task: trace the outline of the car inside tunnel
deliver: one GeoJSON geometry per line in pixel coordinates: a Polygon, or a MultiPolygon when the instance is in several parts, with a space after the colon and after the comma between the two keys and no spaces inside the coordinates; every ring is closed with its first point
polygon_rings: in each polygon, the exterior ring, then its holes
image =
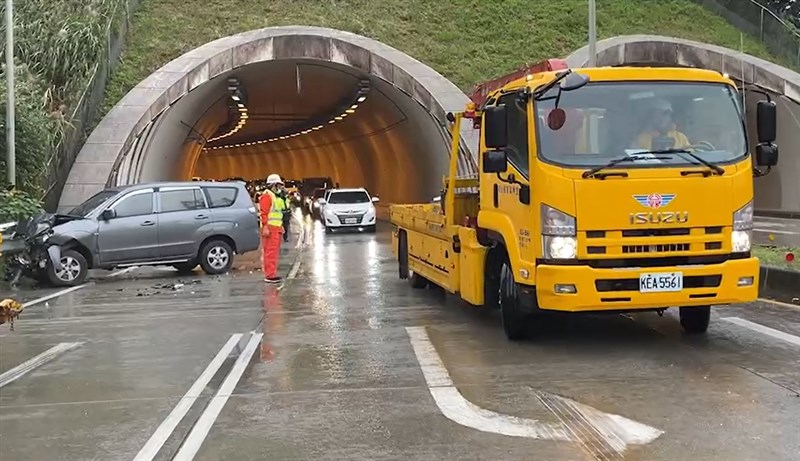
{"type": "Polygon", "coordinates": [[[262,179],[273,172],[284,178],[300,180],[305,177],[330,177],[342,187],[364,187],[384,203],[423,202],[438,194],[447,165],[449,142],[445,131],[426,109],[405,93],[381,79],[345,65],[306,59],[286,59],[249,64],[220,75],[190,91],[158,116],[151,129],[143,134],[140,146],[124,159],[114,179],[117,184],[198,178],[219,180],[235,177],[247,180],[262,179]]]}

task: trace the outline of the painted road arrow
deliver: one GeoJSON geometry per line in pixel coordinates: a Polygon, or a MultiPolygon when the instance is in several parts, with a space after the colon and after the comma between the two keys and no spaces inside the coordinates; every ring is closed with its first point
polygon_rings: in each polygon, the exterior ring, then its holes
{"type": "Polygon", "coordinates": [[[548,440],[578,442],[597,460],[621,459],[627,446],[647,444],[660,436],[662,431],[618,415],[607,413],[567,398],[536,390],[537,399],[560,420],[555,423],[550,423],[507,415],[484,409],[466,400],[454,384],[439,355],[432,344],[424,327],[407,327],[406,330],[430,392],[442,414],[449,419],[461,425],[481,431],[509,436],[548,440]]]}

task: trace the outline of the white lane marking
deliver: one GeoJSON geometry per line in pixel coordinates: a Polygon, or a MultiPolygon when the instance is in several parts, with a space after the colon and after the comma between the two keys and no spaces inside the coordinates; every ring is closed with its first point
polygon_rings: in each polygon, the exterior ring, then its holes
{"type": "Polygon", "coordinates": [[[25,308],[48,301],[52,299],[63,295],[72,292],[76,291],[83,288],[89,284],[83,284],[77,286],[71,287],[57,292],[25,303],[23,304],[23,308],[25,308]]]}
{"type": "Polygon", "coordinates": [[[126,274],[127,273],[139,267],[137,266],[132,266],[114,272],[108,275],[107,278],[111,278],[126,274]]]}
{"type": "Polygon", "coordinates": [[[774,338],[782,340],[800,347],[800,337],[750,321],[737,317],[724,317],[720,319],[723,320],[774,338]]]}
{"type": "Polygon", "coordinates": [[[0,377],[0,388],[5,386],[37,368],[51,361],[60,355],[81,345],[81,342],[72,342],[70,343],[60,343],[44,352],[21,364],[3,373],[0,377]]]}
{"type": "Polygon", "coordinates": [[[135,457],[133,461],[149,461],[155,458],[159,451],[194,403],[241,339],[243,334],[233,334],[189,389],[170,413],[158,427],[135,457]]]}
{"type": "Polygon", "coordinates": [[[209,432],[213,424],[235,388],[264,335],[260,333],[252,336],[216,394],[209,403],[200,417],[197,421],[180,449],[172,461],[189,461],[193,460],[209,432]]]}
{"type": "MultiPolygon", "coordinates": [[[[465,399],[455,386],[439,356],[431,342],[424,327],[405,327],[413,349],[421,368],[430,392],[442,414],[457,423],[480,431],[510,436],[552,440],[587,442],[574,436],[575,428],[564,422],[558,423],[547,423],[536,420],[501,414],[481,408],[465,399]]],[[[538,392],[538,398],[546,397],[551,402],[557,402],[570,408],[589,424],[595,433],[603,437],[606,444],[622,451],[629,444],[647,444],[661,435],[663,431],[631,420],[618,415],[606,413],[583,404],[553,394],[538,392]]]]}
{"type": "Polygon", "coordinates": [[[293,265],[290,270],[287,277],[290,280],[295,278],[298,272],[299,268],[301,264],[301,260],[298,258],[293,265]]]}

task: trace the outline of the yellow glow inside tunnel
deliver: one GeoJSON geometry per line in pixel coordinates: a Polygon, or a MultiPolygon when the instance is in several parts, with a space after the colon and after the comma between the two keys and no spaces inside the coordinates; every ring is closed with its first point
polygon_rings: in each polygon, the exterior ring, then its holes
{"type": "Polygon", "coordinates": [[[163,153],[148,152],[141,168],[140,181],[169,179],[186,180],[196,177],[215,179],[234,177],[257,180],[275,172],[288,179],[321,176],[329,176],[342,187],[365,187],[374,195],[379,195],[384,203],[426,202],[439,193],[442,175],[446,172],[448,145],[442,129],[426,110],[406,94],[374,76],[368,76],[352,68],[326,62],[294,60],[286,60],[248,65],[235,70],[223,78],[235,77],[246,93],[247,119],[245,125],[233,135],[205,144],[199,140],[212,138],[228,131],[238,121],[224,82],[199,93],[204,97],[187,97],[180,100],[170,110],[162,124],[168,127],[178,121],[192,128],[179,148],[172,150],[162,148],[163,153]],[[365,101],[357,102],[359,81],[369,79],[370,90],[365,101]],[[270,142],[262,141],[308,130],[310,132],[270,142]],[[334,119],[345,110],[349,110],[346,116],[334,119]],[[194,116],[194,124],[186,123],[194,116]]]}

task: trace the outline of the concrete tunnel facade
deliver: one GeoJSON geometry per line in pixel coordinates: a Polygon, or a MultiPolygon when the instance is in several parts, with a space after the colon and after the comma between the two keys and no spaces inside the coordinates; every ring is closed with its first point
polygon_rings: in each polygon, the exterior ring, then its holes
{"type": "MultiPolygon", "coordinates": [[[[76,159],[60,199],[59,210],[67,210],[106,186],[164,180],[189,180],[192,176],[262,178],[273,171],[293,179],[311,176],[330,176],[342,186],[364,186],[387,203],[427,201],[439,191],[447,166],[449,143],[445,113],[463,109],[468,99],[455,85],[426,65],[387,45],[350,33],[314,27],[280,27],[259,30],[219,39],[177,58],[140,83],[117,104],[92,133],[76,159]],[[212,141],[236,122],[228,96],[228,79],[234,77],[245,90],[247,115],[246,124],[233,135],[212,141]],[[369,88],[366,99],[344,120],[334,120],[355,101],[356,90],[365,84],[369,88]]],[[[666,37],[626,36],[598,42],[598,65],[659,65],[704,67],[717,70],[740,69],[747,62],[744,81],[775,93],[781,119],[778,143],[783,147],[780,167],[769,176],[756,181],[757,208],[792,210],[800,208],[800,183],[788,179],[800,177],[799,135],[800,77],[787,69],[728,49],[666,37]]],[[[476,174],[476,132],[466,125],[461,134],[466,143],[459,155],[459,174],[476,174]]],[[[585,47],[566,58],[572,67],[583,67],[589,59],[585,47]]],[[[754,114],[755,97],[748,98],[748,114],[754,114]]]]}

